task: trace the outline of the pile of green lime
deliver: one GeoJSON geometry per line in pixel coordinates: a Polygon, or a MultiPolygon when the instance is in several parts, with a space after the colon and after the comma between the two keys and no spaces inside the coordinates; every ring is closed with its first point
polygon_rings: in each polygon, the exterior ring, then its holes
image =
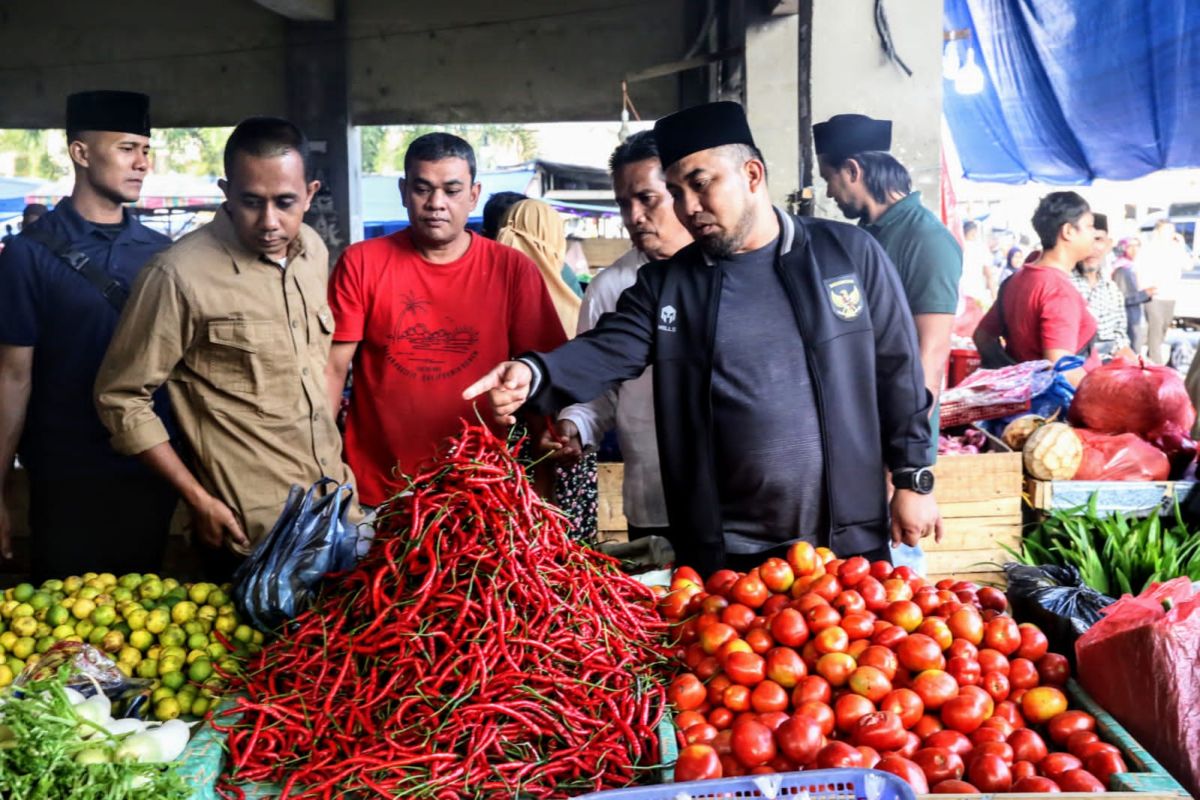
{"type": "Polygon", "coordinates": [[[19,672],[60,641],[86,642],[110,654],[123,674],[154,680],[153,698],[155,715],[161,720],[206,714],[219,696],[225,682],[219,674],[236,672],[240,659],[260,651],[264,636],[239,620],[230,596],[230,586],[207,583],[184,584],[152,574],[90,574],[47,580],[38,588],[26,582],[4,590],[0,608],[0,688],[9,684],[19,672]]]}

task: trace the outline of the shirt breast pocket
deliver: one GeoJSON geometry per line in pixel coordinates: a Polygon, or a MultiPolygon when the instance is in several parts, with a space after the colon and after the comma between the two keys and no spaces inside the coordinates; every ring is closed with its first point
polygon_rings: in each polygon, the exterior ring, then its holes
{"type": "Polygon", "coordinates": [[[280,325],[271,321],[239,320],[213,320],[208,323],[206,370],[211,384],[220,392],[242,395],[261,407],[285,400],[284,386],[279,385],[287,373],[287,365],[283,364],[284,342],[283,331],[280,325]]]}

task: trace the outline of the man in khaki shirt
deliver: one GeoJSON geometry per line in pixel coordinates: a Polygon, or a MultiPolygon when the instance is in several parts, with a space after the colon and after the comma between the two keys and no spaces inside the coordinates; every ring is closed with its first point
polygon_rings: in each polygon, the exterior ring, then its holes
{"type": "MultiPolygon", "coordinates": [[[[253,118],[238,125],[224,151],[226,178],[220,185],[228,198],[211,223],[188,235],[150,261],[138,279],[96,380],[96,407],[118,453],[136,454],[172,482],[192,509],[196,535],[209,548],[227,547],[243,555],[273,527],[293,483],[307,487],[325,475],[343,483],[353,478],[341,458],[341,440],[328,404],[324,377],[334,324],[327,302],[328,253],[318,235],[301,221],[319,184],[307,178],[308,145],[299,129],[282,119],[253,118]],[[151,403],[152,393],[164,382],[190,455],[191,471],[176,454],[151,403]]],[[[207,559],[215,572],[227,569],[230,561],[210,552],[207,559]]]]}

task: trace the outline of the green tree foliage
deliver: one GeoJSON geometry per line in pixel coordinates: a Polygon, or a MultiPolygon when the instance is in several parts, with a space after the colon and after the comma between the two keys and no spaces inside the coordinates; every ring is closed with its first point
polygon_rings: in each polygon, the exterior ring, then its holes
{"type": "Polygon", "coordinates": [[[537,137],[533,130],[517,125],[416,125],[412,126],[366,126],[361,129],[362,169],[365,174],[374,174],[403,171],[403,158],[408,147],[417,137],[433,132],[447,132],[461,137],[469,142],[476,151],[479,169],[486,170],[532,160],[537,154],[537,137]]]}

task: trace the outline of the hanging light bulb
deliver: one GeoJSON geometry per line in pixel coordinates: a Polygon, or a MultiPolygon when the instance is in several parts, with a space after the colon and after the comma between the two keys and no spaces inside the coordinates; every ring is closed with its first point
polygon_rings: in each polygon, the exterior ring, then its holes
{"type": "Polygon", "coordinates": [[[960,63],[956,44],[954,40],[950,40],[945,43],[943,58],[943,75],[944,79],[952,81],[956,79],[960,69],[960,63]]]}
{"type": "Polygon", "coordinates": [[[971,95],[979,93],[983,90],[985,78],[982,70],[975,61],[974,47],[968,47],[966,59],[957,73],[954,82],[956,92],[963,95],[971,95]]]}
{"type": "Polygon", "coordinates": [[[618,133],[618,138],[621,143],[625,142],[631,134],[629,123],[630,116],[627,108],[623,108],[621,112],[621,124],[618,133]]]}

